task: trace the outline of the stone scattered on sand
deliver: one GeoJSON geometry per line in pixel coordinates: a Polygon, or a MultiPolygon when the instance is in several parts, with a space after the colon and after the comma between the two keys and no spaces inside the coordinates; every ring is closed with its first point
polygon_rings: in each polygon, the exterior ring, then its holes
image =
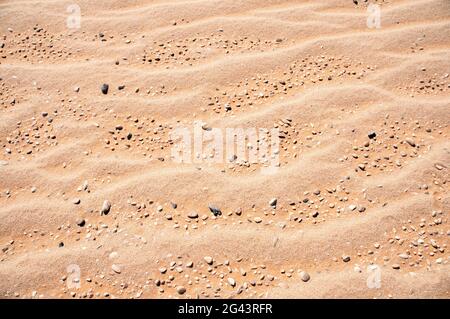
{"type": "Polygon", "coordinates": [[[107,215],[110,211],[111,207],[111,203],[107,200],[106,199],[103,203],[101,210],[101,215],[107,215]]]}
{"type": "Polygon", "coordinates": [[[178,294],[182,295],[186,293],[186,288],[183,286],[177,286],[176,290],[178,294]]]}
{"type": "Polygon", "coordinates": [[[159,271],[161,274],[165,274],[167,272],[167,268],[163,267],[161,267],[160,266],[159,271]]]}
{"type": "Polygon", "coordinates": [[[220,209],[214,205],[211,204],[207,207],[210,209],[211,213],[213,213],[214,216],[218,216],[222,215],[222,213],[220,209]]]}
{"type": "Polygon", "coordinates": [[[120,266],[115,264],[113,264],[111,268],[112,268],[112,269],[115,273],[120,274],[122,270],[120,266]]]}
{"type": "Polygon", "coordinates": [[[190,212],[188,215],[189,218],[194,219],[198,218],[199,216],[200,215],[196,212],[190,212]]]}
{"type": "Polygon", "coordinates": [[[347,255],[343,255],[342,258],[343,261],[345,262],[349,262],[351,259],[351,257],[347,255]]]}
{"type": "Polygon", "coordinates": [[[235,287],[236,286],[236,282],[235,279],[234,279],[230,277],[227,279],[227,280],[229,284],[231,287],[235,287]]]}
{"type": "Polygon", "coordinates": [[[103,84],[101,87],[101,91],[104,95],[108,94],[109,89],[109,85],[107,84],[103,84]]]}
{"type": "Polygon", "coordinates": [[[300,277],[303,282],[308,282],[310,280],[310,276],[309,273],[305,272],[306,271],[301,271],[300,273],[300,277]]]}
{"type": "Polygon", "coordinates": [[[205,256],[204,259],[204,260],[208,265],[212,265],[213,263],[213,258],[209,256],[205,256]]]}
{"type": "Polygon", "coordinates": [[[376,136],[376,132],[372,131],[368,133],[369,140],[370,139],[374,139],[376,136]]]}
{"type": "Polygon", "coordinates": [[[83,227],[85,224],[85,220],[83,218],[79,218],[76,220],[76,224],[81,227],[83,227]]]}
{"type": "Polygon", "coordinates": [[[261,223],[262,221],[263,220],[259,217],[255,217],[254,220],[255,223],[261,223]]]}
{"type": "Polygon", "coordinates": [[[416,144],[414,140],[410,138],[406,138],[405,140],[407,144],[408,143],[410,146],[415,147],[416,147],[416,144]]]}
{"type": "Polygon", "coordinates": [[[269,205],[274,208],[277,206],[277,198],[274,198],[269,201],[269,205]]]}

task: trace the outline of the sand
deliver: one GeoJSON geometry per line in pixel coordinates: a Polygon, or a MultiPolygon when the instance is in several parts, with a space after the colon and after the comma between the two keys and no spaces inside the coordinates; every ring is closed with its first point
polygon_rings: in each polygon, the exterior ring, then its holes
{"type": "Polygon", "coordinates": [[[450,68],[450,4],[447,0],[328,1],[250,0],[151,0],[71,1],[25,1],[1,0],[0,11],[0,298],[450,298],[449,262],[450,68]],[[257,140],[244,139],[245,152],[262,149],[264,140],[273,153],[255,161],[211,147],[199,153],[194,150],[180,164],[173,152],[179,141],[172,135],[178,128],[225,136],[226,129],[263,129],[257,140]]]}

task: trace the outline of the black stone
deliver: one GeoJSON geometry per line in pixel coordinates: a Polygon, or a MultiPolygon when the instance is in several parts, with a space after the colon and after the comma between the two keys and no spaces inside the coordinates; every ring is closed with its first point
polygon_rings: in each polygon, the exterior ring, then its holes
{"type": "Polygon", "coordinates": [[[211,213],[213,213],[214,216],[218,216],[222,215],[222,213],[220,209],[215,206],[211,205],[209,205],[208,208],[210,209],[211,213]]]}
{"type": "Polygon", "coordinates": [[[103,84],[101,87],[101,89],[102,93],[106,95],[107,93],[108,95],[109,85],[107,84],[103,84]]]}

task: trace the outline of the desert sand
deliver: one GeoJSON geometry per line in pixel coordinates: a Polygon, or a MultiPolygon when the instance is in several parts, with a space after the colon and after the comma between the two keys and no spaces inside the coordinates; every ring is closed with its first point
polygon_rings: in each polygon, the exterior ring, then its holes
{"type": "MultiPolygon", "coordinates": [[[[450,2],[446,0],[389,0],[385,1],[319,0],[304,1],[276,0],[75,0],[1,0],[0,11],[0,298],[450,298],[449,210],[450,118],[450,2]],[[279,138],[278,164],[264,172],[267,163],[234,156],[215,161],[216,148],[201,154],[192,153],[193,161],[177,162],[172,152],[176,142],[171,135],[177,127],[193,128],[199,122],[203,133],[230,128],[264,128],[268,138],[279,138]],[[379,25],[369,23],[371,7],[380,9],[379,25]],[[279,137],[268,132],[277,128],[279,137]]],[[[246,150],[261,147],[246,140],[246,150]]]]}

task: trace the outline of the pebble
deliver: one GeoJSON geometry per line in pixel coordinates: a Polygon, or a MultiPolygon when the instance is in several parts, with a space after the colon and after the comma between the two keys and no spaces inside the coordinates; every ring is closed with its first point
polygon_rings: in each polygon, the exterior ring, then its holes
{"type": "Polygon", "coordinates": [[[213,214],[214,216],[218,216],[222,215],[222,214],[221,210],[217,207],[211,204],[208,207],[213,214]]]}
{"type": "Polygon", "coordinates": [[[414,140],[410,138],[406,138],[405,140],[410,146],[415,147],[416,145],[415,141],[414,140]]]}
{"type": "Polygon", "coordinates": [[[307,272],[303,271],[300,272],[300,277],[302,281],[307,282],[310,280],[310,276],[307,272]]]}
{"type": "Polygon", "coordinates": [[[177,286],[176,290],[178,294],[183,295],[185,292],[186,294],[186,288],[183,286],[177,286]]]}
{"type": "Polygon", "coordinates": [[[343,261],[345,262],[349,262],[351,259],[351,257],[347,255],[343,255],[342,258],[343,261]]]}
{"type": "Polygon", "coordinates": [[[121,272],[121,267],[119,265],[113,264],[111,268],[112,268],[112,269],[115,273],[120,274],[121,272]]]}
{"type": "Polygon", "coordinates": [[[209,265],[212,265],[213,263],[213,258],[209,256],[205,256],[204,258],[205,262],[209,265]]]}
{"type": "Polygon", "coordinates": [[[107,93],[108,95],[109,85],[107,84],[103,84],[101,87],[101,89],[102,93],[106,95],[107,93]]]}
{"type": "Polygon", "coordinates": [[[167,268],[163,267],[161,267],[160,269],[159,267],[159,271],[161,274],[165,274],[167,272],[167,268]]]}
{"type": "Polygon", "coordinates": [[[76,224],[81,227],[83,227],[85,224],[85,220],[81,218],[80,218],[76,220],[76,224]]]}
{"type": "Polygon", "coordinates": [[[372,131],[370,132],[369,132],[368,136],[370,139],[374,139],[376,136],[376,132],[372,131]]]}
{"type": "Polygon", "coordinates": [[[394,264],[393,263],[392,268],[397,270],[400,269],[400,265],[396,264],[394,264]]]}
{"type": "Polygon", "coordinates": [[[274,198],[269,201],[269,205],[274,208],[277,206],[277,198],[274,198]]]}
{"type": "Polygon", "coordinates": [[[72,202],[73,202],[73,204],[77,205],[81,203],[81,202],[80,198],[74,198],[72,202]]]}
{"type": "Polygon", "coordinates": [[[263,220],[259,217],[255,217],[254,220],[255,223],[261,223],[262,221],[263,220]]]}
{"type": "Polygon", "coordinates": [[[230,286],[234,287],[236,286],[236,282],[233,278],[229,277],[228,280],[227,280],[230,286]]]}
{"type": "Polygon", "coordinates": [[[101,211],[101,215],[107,215],[110,211],[111,207],[111,203],[107,200],[105,200],[102,206],[101,211]]]}
{"type": "Polygon", "coordinates": [[[188,215],[189,218],[194,219],[198,218],[199,216],[200,215],[196,212],[190,212],[188,215]]]}

